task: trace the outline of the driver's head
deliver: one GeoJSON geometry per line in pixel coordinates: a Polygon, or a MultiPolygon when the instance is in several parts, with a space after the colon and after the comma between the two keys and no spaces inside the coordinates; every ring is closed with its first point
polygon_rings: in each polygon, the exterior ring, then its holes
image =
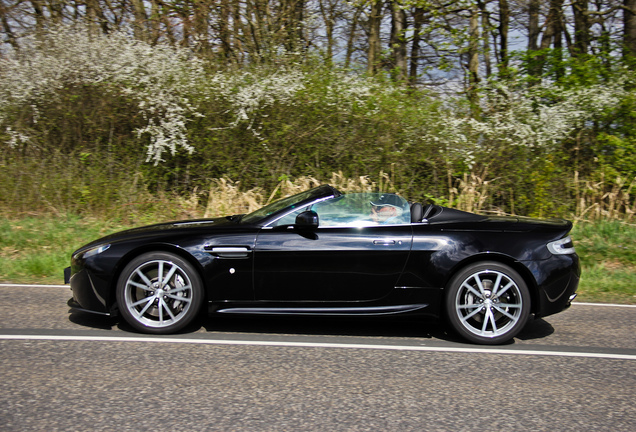
{"type": "Polygon", "coordinates": [[[372,219],[377,222],[384,222],[389,219],[398,216],[402,213],[401,201],[398,196],[390,194],[386,194],[379,197],[379,199],[374,202],[370,202],[372,209],[372,219]]]}

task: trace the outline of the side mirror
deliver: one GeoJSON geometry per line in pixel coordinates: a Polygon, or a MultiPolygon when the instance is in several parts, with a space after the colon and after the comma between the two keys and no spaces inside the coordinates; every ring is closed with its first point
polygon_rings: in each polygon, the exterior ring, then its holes
{"type": "Polygon", "coordinates": [[[298,214],[295,220],[295,225],[297,228],[314,229],[318,228],[319,224],[319,219],[318,215],[315,211],[309,210],[311,211],[305,211],[298,214]]]}

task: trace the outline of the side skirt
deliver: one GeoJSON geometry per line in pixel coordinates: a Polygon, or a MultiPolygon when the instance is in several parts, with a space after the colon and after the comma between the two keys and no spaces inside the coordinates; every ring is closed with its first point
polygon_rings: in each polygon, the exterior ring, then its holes
{"type": "Polygon", "coordinates": [[[409,305],[382,306],[370,307],[291,307],[287,308],[275,307],[268,308],[262,307],[221,307],[215,310],[214,313],[229,314],[266,315],[299,315],[316,316],[320,315],[335,316],[367,316],[388,315],[417,312],[427,308],[429,304],[413,304],[409,305]]]}

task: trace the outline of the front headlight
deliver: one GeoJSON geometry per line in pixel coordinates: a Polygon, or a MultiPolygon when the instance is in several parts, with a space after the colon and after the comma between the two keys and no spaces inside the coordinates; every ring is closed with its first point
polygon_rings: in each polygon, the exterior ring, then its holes
{"type": "Polygon", "coordinates": [[[84,252],[77,255],[79,259],[80,258],[86,259],[92,256],[97,255],[104,252],[105,251],[110,248],[111,244],[103,244],[105,245],[101,245],[91,248],[84,252]]]}
{"type": "Polygon", "coordinates": [[[575,253],[575,249],[572,240],[570,236],[568,236],[562,239],[548,243],[547,246],[548,250],[554,255],[573,254],[575,253]]]}

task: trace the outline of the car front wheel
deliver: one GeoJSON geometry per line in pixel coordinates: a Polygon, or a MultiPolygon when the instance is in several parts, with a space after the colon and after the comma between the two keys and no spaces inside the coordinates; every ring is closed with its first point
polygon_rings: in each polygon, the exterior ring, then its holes
{"type": "Polygon", "coordinates": [[[526,324],[530,310],[530,296],[526,283],[516,271],[505,265],[493,262],[483,262],[466,267],[454,276],[447,287],[446,300],[446,309],[449,321],[454,330],[462,337],[472,342],[482,344],[500,344],[508,341],[518,334],[526,324]]]}
{"type": "Polygon", "coordinates": [[[137,330],[147,333],[164,334],[173,333],[182,329],[186,326],[198,315],[203,299],[203,291],[200,277],[192,265],[180,257],[170,253],[156,252],[141,255],[132,260],[125,268],[119,278],[116,290],[117,303],[121,314],[125,321],[137,330]]]}

